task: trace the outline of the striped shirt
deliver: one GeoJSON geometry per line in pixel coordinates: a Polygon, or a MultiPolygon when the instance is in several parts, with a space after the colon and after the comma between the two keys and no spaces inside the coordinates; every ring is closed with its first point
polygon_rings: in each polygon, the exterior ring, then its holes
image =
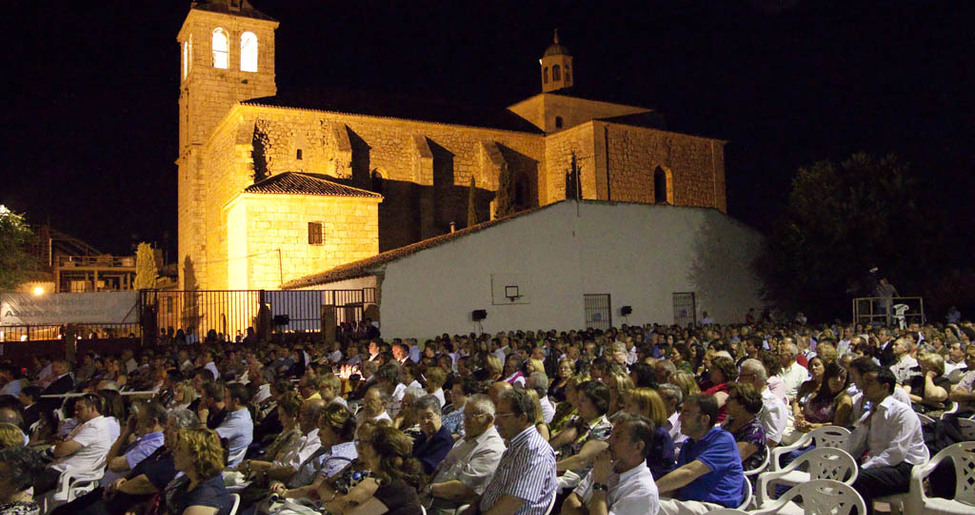
{"type": "Polygon", "coordinates": [[[501,497],[509,495],[526,501],[522,508],[517,511],[515,515],[544,515],[556,491],[557,486],[555,453],[550,446],[541,436],[533,425],[524,430],[512,439],[502,457],[494,475],[484,492],[479,504],[481,512],[485,512],[496,504],[501,497]]]}

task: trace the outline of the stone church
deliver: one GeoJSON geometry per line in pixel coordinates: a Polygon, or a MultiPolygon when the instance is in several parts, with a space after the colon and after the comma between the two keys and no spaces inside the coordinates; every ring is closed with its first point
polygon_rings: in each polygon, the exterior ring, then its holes
{"type": "Polygon", "coordinates": [[[275,81],[275,32],[280,23],[255,9],[247,0],[203,0],[193,3],[177,37],[181,51],[179,112],[178,201],[180,284],[184,289],[275,289],[287,282],[465,227],[472,184],[478,221],[494,219],[500,182],[507,184],[515,211],[543,206],[571,198],[713,208],[726,213],[723,141],[664,130],[658,114],[647,108],[593,100],[574,93],[577,76],[570,51],[556,38],[540,58],[539,80],[541,92],[511,106],[488,109],[437,102],[320,90],[278,93],[275,81]]]}

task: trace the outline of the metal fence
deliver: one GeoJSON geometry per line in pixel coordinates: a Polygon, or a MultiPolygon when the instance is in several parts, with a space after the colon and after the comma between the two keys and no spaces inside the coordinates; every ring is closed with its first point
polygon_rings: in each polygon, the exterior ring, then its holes
{"type": "Polygon", "coordinates": [[[923,297],[861,297],[853,299],[853,322],[867,325],[881,325],[887,327],[895,325],[905,329],[911,323],[924,323],[925,319],[923,297]]]}
{"type": "Polygon", "coordinates": [[[141,337],[142,331],[141,325],[137,323],[87,323],[85,324],[46,325],[16,325],[0,326],[0,342],[19,342],[61,340],[68,334],[77,339],[108,339],[132,337],[141,337]]]}
{"type": "Polygon", "coordinates": [[[271,328],[274,333],[317,332],[322,330],[323,306],[335,307],[336,324],[362,321],[366,306],[376,303],[375,288],[354,290],[189,290],[171,291],[149,290],[143,291],[140,304],[142,308],[144,325],[148,321],[144,314],[155,315],[155,328],[161,330],[176,329],[191,330],[202,339],[211,329],[232,339],[238,334],[245,334],[248,327],[257,327],[256,319],[262,304],[267,304],[272,321],[271,328]]]}
{"type": "Polygon", "coordinates": [[[588,328],[606,330],[612,326],[612,318],[610,294],[584,294],[586,326],[588,328]]]}

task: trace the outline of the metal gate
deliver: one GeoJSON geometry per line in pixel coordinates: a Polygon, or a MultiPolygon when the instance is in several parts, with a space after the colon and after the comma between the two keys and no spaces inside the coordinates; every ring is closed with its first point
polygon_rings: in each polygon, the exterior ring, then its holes
{"type": "Polygon", "coordinates": [[[696,301],[694,292],[674,292],[673,298],[674,324],[681,327],[685,327],[696,324],[696,301]]]}
{"type": "Polygon", "coordinates": [[[337,324],[362,321],[365,307],[376,302],[375,288],[355,290],[187,290],[173,291],[145,290],[141,292],[140,303],[142,310],[143,329],[150,334],[158,334],[158,330],[181,329],[188,333],[191,329],[202,340],[211,329],[232,339],[239,333],[244,335],[248,327],[257,327],[256,320],[261,304],[265,302],[270,310],[272,332],[278,333],[322,331],[323,306],[335,306],[337,324]]]}
{"type": "Polygon", "coordinates": [[[606,330],[612,327],[611,304],[610,294],[584,294],[586,328],[606,330]]]}

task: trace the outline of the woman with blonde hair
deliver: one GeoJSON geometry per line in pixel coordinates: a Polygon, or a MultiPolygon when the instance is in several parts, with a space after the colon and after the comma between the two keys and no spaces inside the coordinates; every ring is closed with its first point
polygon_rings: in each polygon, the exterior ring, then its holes
{"type": "Polygon", "coordinates": [[[488,374],[488,379],[492,382],[498,381],[502,379],[503,366],[500,359],[492,354],[486,357],[484,368],[488,374]]]}
{"type": "Polygon", "coordinates": [[[625,370],[621,369],[611,369],[607,375],[607,384],[610,394],[610,403],[608,413],[610,418],[623,411],[626,397],[629,392],[634,389],[634,383],[625,370]]]}
{"type": "Polygon", "coordinates": [[[590,380],[589,376],[584,374],[578,374],[567,379],[565,387],[566,401],[559,404],[553,417],[550,427],[552,433],[556,433],[562,430],[578,413],[578,386],[590,380]]]}
{"type": "Polygon", "coordinates": [[[197,392],[190,381],[183,381],[178,384],[174,390],[173,400],[167,408],[170,409],[186,409],[199,397],[197,392]]]}
{"type": "Polygon", "coordinates": [[[702,393],[694,376],[690,373],[682,371],[679,371],[672,375],[669,382],[680,388],[684,399],[688,398],[692,395],[696,395],[702,393]]]}
{"type": "Polygon", "coordinates": [[[227,515],[234,504],[224,485],[222,473],[225,466],[224,450],[221,444],[219,435],[215,431],[205,428],[179,429],[174,454],[174,467],[184,475],[173,480],[165,489],[165,502],[167,510],[171,515],[227,515]]]}
{"type": "Polygon", "coordinates": [[[525,390],[532,399],[535,405],[537,415],[534,424],[540,435],[547,441],[551,438],[550,429],[543,419],[541,402],[537,391],[532,388],[526,388],[525,390]]]}
{"type": "Polygon", "coordinates": [[[643,416],[649,420],[654,428],[653,437],[646,461],[653,477],[657,479],[672,471],[675,465],[675,445],[672,437],[666,427],[667,418],[666,406],[657,391],[651,388],[635,388],[628,392],[625,404],[625,412],[630,414],[643,416]]]}

